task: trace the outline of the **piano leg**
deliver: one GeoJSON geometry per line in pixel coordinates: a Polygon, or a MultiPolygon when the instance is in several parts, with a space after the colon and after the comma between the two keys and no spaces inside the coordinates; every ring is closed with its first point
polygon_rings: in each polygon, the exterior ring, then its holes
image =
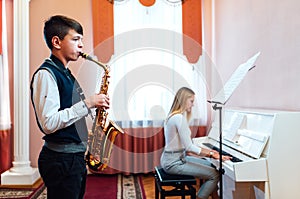
{"type": "Polygon", "coordinates": [[[223,191],[223,195],[224,199],[264,199],[265,197],[265,182],[236,182],[232,180],[232,179],[225,175],[224,176],[223,191]]]}

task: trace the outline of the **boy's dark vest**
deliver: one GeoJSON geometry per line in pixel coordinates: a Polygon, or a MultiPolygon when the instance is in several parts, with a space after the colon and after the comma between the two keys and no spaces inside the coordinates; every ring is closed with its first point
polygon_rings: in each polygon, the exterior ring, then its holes
{"type": "MultiPolygon", "coordinates": [[[[81,88],[69,70],[65,68],[61,62],[55,57],[52,54],[51,59],[47,59],[37,70],[34,74],[33,77],[39,70],[44,69],[48,70],[52,74],[56,80],[59,92],[60,98],[60,107],[57,111],[62,110],[66,108],[70,108],[74,104],[84,99],[81,88]]],[[[46,134],[43,138],[46,142],[53,142],[59,144],[75,143],[79,143],[87,140],[87,128],[84,116],[79,120],[73,124],[65,128],[58,130],[55,132],[50,134],[46,134]]],[[[31,97],[33,106],[34,106],[33,102],[32,89],[32,81],[31,84],[31,97]]],[[[43,131],[37,119],[38,126],[43,133],[43,131]]]]}

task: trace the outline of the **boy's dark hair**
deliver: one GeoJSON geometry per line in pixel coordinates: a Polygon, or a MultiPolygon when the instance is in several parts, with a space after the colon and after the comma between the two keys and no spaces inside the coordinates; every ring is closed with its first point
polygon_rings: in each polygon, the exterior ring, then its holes
{"type": "Polygon", "coordinates": [[[70,29],[72,29],[76,31],[78,33],[82,35],[83,35],[83,29],[80,23],[73,19],[69,18],[65,16],[60,15],[56,15],[51,17],[45,22],[44,27],[44,38],[48,47],[49,47],[51,51],[53,47],[52,44],[52,39],[54,36],[58,36],[60,38],[59,39],[63,40],[64,38],[68,33],[70,29]]]}

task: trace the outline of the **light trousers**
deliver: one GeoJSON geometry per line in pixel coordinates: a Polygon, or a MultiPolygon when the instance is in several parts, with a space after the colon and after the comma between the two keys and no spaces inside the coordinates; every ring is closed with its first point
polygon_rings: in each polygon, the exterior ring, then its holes
{"type": "Polygon", "coordinates": [[[206,181],[201,186],[197,193],[197,197],[204,199],[207,199],[213,191],[217,189],[217,187],[219,180],[219,173],[211,164],[208,160],[199,157],[189,156],[185,156],[185,152],[163,152],[161,158],[161,166],[167,173],[172,174],[190,175],[200,179],[204,179],[206,181]]]}

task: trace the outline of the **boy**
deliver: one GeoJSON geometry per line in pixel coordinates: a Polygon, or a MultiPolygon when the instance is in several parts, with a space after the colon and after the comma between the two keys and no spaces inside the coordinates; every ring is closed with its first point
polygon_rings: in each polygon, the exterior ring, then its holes
{"type": "Polygon", "coordinates": [[[37,123],[40,129],[44,134],[43,138],[45,142],[38,159],[38,165],[39,171],[47,189],[47,199],[67,198],[74,199],[83,198],[85,192],[86,178],[86,168],[84,156],[86,150],[87,132],[87,128],[85,118],[88,114],[90,108],[99,107],[109,108],[109,97],[103,94],[96,94],[87,98],[82,93],[80,86],[68,68],[69,61],[76,61],[82,51],[83,45],[82,41],[83,35],[83,29],[79,22],[64,16],[56,15],[47,20],[44,25],[44,38],[48,47],[51,52],[50,58],[46,59],[33,75],[31,82],[31,99],[35,111],[37,123]]]}

